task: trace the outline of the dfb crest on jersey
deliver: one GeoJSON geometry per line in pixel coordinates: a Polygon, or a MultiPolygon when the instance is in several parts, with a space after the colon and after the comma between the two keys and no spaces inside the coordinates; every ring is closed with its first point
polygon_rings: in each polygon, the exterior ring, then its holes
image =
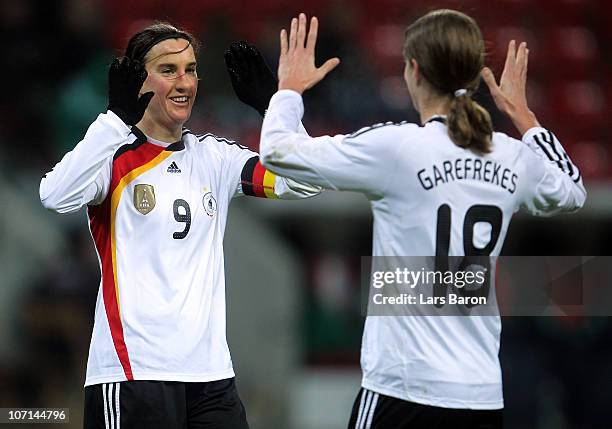
{"type": "Polygon", "coordinates": [[[155,206],[156,202],[154,188],[152,185],[144,184],[137,184],[134,189],[134,198],[133,200],[134,206],[141,214],[145,215],[152,211],[155,206]]]}
{"type": "Polygon", "coordinates": [[[206,192],[202,200],[204,208],[207,214],[212,217],[216,213],[217,209],[217,203],[211,192],[206,192]]]}

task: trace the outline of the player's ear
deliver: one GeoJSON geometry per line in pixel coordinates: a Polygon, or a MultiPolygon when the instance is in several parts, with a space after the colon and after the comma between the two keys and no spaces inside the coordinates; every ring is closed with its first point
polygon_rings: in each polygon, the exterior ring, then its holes
{"type": "Polygon", "coordinates": [[[419,65],[416,59],[412,58],[410,61],[410,68],[409,72],[411,73],[412,77],[417,84],[419,84],[421,80],[421,75],[419,65]]]}
{"type": "Polygon", "coordinates": [[[408,62],[406,61],[405,61],[403,73],[403,77],[405,82],[409,81],[408,80],[409,75],[410,71],[410,66],[408,62]]]}

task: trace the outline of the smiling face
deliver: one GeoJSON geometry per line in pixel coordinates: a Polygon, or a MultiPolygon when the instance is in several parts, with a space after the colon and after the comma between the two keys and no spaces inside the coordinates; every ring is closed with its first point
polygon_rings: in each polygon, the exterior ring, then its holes
{"type": "Polygon", "coordinates": [[[187,40],[178,38],[165,40],[153,46],[145,56],[145,65],[148,75],[140,92],[145,93],[152,90],[155,94],[148,106],[144,116],[138,126],[145,134],[163,141],[180,137],[183,124],[189,119],[197,91],[198,82],[197,78],[195,54],[193,48],[187,40]]]}

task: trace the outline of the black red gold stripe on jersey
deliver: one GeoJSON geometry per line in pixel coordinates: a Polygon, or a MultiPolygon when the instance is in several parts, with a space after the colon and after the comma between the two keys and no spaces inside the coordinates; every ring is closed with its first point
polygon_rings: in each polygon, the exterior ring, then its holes
{"type": "Polygon", "coordinates": [[[258,156],[254,156],[247,161],[244,166],[241,175],[241,182],[243,193],[246,195],[264,198],[278,198],[274,191],[276,175],[265,168],[261,163],[258,156]]]}
{"type": "Polygon", "coordinates": [[[121,307],[119,290],[120,286],[117,277],[117,260],[115,227],[117,210],[123,192],[126,186],[142,174],[158,165],[173,153],[160,146],[145,142],[118,154],[113,161],[111,183],[106,199],[99,206],[88,206],[91,232],[102,264],[102,292],[104,304],[114,346],[123,369],[127,380],[133,380],[133,376],[128,349],[125,341],[121,316],[121,307]]]}

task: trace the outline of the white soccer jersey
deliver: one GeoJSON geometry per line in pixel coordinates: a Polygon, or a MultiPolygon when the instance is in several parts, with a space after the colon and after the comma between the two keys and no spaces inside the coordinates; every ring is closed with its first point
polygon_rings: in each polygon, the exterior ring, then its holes
{"type": "Polygon", "coordinates": [[[45,207],[61,213],[72,212],[87,204],[91,231],[99,258],[102,274],[87,368],[86,385],[132,380],[161,380],[191,382],[213,381],[234,376],[226,338],[224,262],[222,243],[230,200],[236,195],[245,194],[263,197],[299,198],[314,195],[318,189],[279,178],[262,167],[257,154],[231,141],[208,134],[197,136],[185,130],[181,141],[170,145],[148,139],[135,128],[131,131],[113,112],[100,115],[90,127],[85,137],[40,183],[40,197],[45,207]]]}
{"type": "MultiPolygon", "coordinates": [[[[439,217],[444,216],[450,224],[447,234],[448,256],[461,256],[474,250],[464,248],[478,245],[494,256],[499,255],[512,214],[521,207],[538,216],[574,210],[583,205],[586,195],[579,172],[552,133],[543,128],[533,128],[526,133],[521,142],[501,133],[494,133],[491,153],[482,156],[461,148],[450,140],[444,120],[436,119],[423,125],[386,123],[364,128],[352,134],[311,138],[296,133],[303,114],[303,105],[300,94],[284,89],[273,96],[263,124],[260,151],[264,166],[278,174],[331,189],[362,192],[370,199],[373,215],[373,256],[435,256],[439,217]],[[464,242],[464,223],[471,221],[473,240],[464,242]],[[487,222],[491,228],[472,228],[475,222],[487,222]]],[[[364,388],[403,400],[447,408],[498,409],[503,407],[502,380],[498,357],[501,324],[498,316],[399,317],[367,316],[363,335],[361,361],[364,388]]]]}

